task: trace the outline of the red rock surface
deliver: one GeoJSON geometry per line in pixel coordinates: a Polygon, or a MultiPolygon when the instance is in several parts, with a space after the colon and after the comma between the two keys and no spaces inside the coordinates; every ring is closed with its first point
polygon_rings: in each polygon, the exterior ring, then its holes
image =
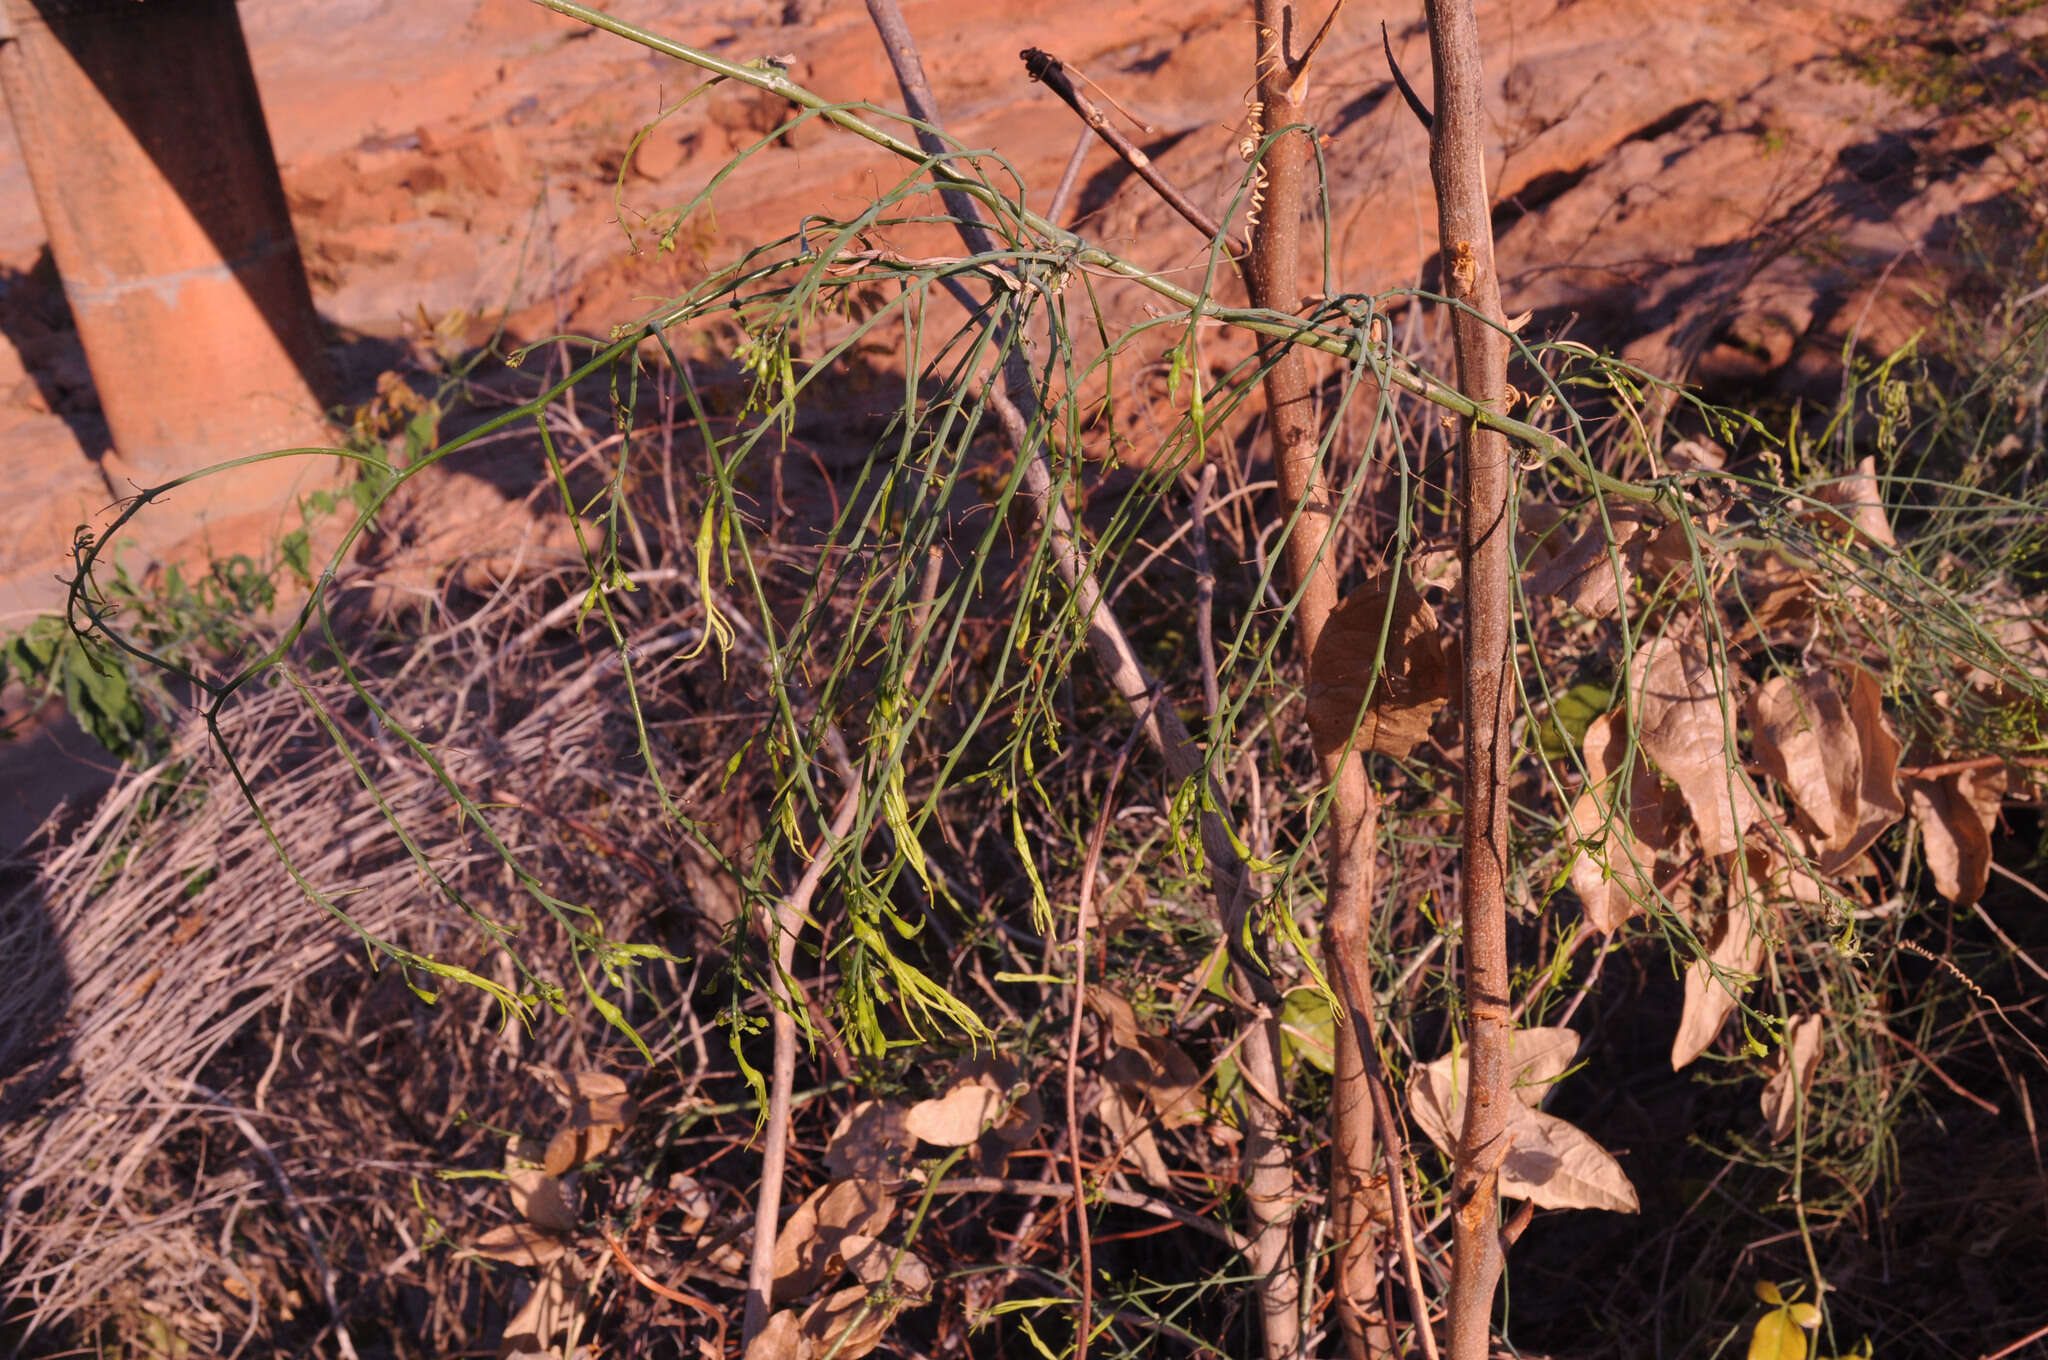
{"type": "MultiPolygon", "coordinates": [[[[1837,361],[1845,335],[1887,346],[1911,323],[1905,283],[1940,269],[1977,207],[2008,188],[2002,157],[1932,159],[1967,135],[1858,74],[1848,57],[1896,22],[1902,0],[1722,3],[1694,0],[1492,1],[1478,7],[1491,82],[1500,254],[1508,303],[1668,374],[1805,382],[1837,361]],[[1868,306],[1881,275],[1893,297],[1868,306]]],[[[727,85],[676,107],[700,82],[692,69],[519,0],[411,5],[384,0],[247,0],[241,11],[320,310],[345,331],[396,338],[427,323],[508,316],[515,335],[608,331],[749,240],[792,231],[806,212],[851,209],[904,172],[884,154],[818,129],[769,149],[723,187],[676,252],[637,250],[623,227],[688,197],[734,151],[773,126],[779,110],[727,85]],[[671,108],[637,151],[615,204],[619,168],[636,131],[671,108]]],[[[1238,187],[1251,36],[1242,0],[1106,0],[1088,7],[1042,0],[923,0],[905,5],[955,136],[1002,153],[1043,202],[1075,142],[1076,121],[1022,70],[1018,49],[1038,45],[1085,71],[1158,130],[1142,138],[1170,177],[1219,208],[1238,187]]],[[[10,498],[0,549],[0,628],[48,600],[72,527],[106,504],[90,389],[40,255],[42,234],[10,135],[0,137],[0,457],[25,496],[10,498]]],[[[1320,64],[1307,106],[1326,140],[1334,251],[1326,288],[1369,291],[1429,282],[1434,244],[1424,134],[1388,81],[1377,26],[1388,16],[1394,49],[1425,101],[1430,97],[1427,47],[1412,11],[1350,6],[1320,64]]],[[[797,78],[832,98],[898,104],[886,65],[856,0],[613,0],[612,14],[735,59],[785,54],[797,78]]],[[[1098,147],[1083,174],[1081,231],[1160,269],[1196,264],[1200,242],[1098,147]]]]}

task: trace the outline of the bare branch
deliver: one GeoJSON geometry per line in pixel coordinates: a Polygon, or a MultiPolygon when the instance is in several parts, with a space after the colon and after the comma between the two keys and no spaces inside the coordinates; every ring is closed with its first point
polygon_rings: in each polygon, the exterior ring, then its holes
{"type": "Polygon", "coordinates": [[[1432,130],[1434,123],[1434,115],[1417,94],[1401,69],[1392,50],[1387,27],[1383,21],[1382,28],[1383,46],[1389,71],[1397,87],[1408,107],[1421,123],[1425,131],[1432,130]]]}
{"type": "MultiPolygon", "coordinates": [[[[1182,190],[1163,175],[1148,155],[1108,121],[1105,115],[1073,85],[1062,62],[1038,48],[1026,48],[1021,54],[1030,78],[1047,86],[1081,117],[1087,126],[1193,227],[1212,242],[1220,242],[1224,234],[1222,225],[1188,198],[1182,190]]],[[[1235,259],[1238,253],[1225,244],[1226,251],[1235,259]]]]}
{"type": "Polygon", "coordinates": [[[772,942],[769,981],[774,1003],[771,1013],[772,1053],[768,1117],[763,1146],[761,1181],[757,1196],[753,1247],[749,1267],[742,1336],[742,1347],[750,1343],[768,1321],[774,1272],[775,1246],[789,1139],[796,1052],[796,1028],[791,991],[797,933],[833,857],[831,849],[851,832],[859,807],[860,785],[850,782],[834,812],[831,825],[795,886],[775,907],[772,919],[766,923],[772,942]]]}
{"type": "MultiPolygon", "coordinates": [[[[1498,1168],[1508,1146],[1511,1029],[1505,890],[1508,849],[1509,718],[1517,687],[1512,669],[1514,467],[1505,438],[1477,421],[1466,421],[1462,434],[1465,746],[1461,896],[1463,966],[1471,1065],[1463,1128],[1454,1159],[1452,1190],[1454,1262],[1449,1308],[1450,1360],[1484,1360],[1489,1352],[1491,1305],[1503,1264],[1497,1193],[1498,1168]]],[[[1427,12],[1436,85],[1431,164],[1437,199],[1445,292],[1460,304],[1452,317],[1458,386],[1478,409],[1504,409],[1509,338],[1500,298],[1483,153],[1486,130],[1478,30],[1470,0],[1427,0],[1427,12]]]]}

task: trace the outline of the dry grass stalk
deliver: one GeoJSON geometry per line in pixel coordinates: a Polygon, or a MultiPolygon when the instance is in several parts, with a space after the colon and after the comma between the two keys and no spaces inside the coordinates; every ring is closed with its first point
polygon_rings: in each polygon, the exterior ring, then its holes
{"type": "MultiPolygon", "coordinates": [[[[207,1313],[202,1285],[219,1253],[203,1225],[248,1199],[280,1206],[299,1226],[284,1253],[313,1252],[335,1227],[334,1168],[288,1153],[272,1132],[285,1082],[272,1091],[283,1035],[249,1106],[200,1086],[200,1078],[264,1014],[292,995],[319,998],[314,980],[360,956],[360,937],[305,901],[195,718],[158,765],[123,775],[87,822],[0,903],[0,928],[40,983],[0,994],[0,1034],[6,1042],[0,1157],[9,1174],[0,1256],[8,1267],[7,1299],[42,1328],[103,1304],[124,1281],[147,1280],[152,1300],[195,1316],[207,1313]],[[194,1198],[189,1188],[158,1209],[159,1162],[171,1141],[211,1127],[227,1130],[259,1157],[270,1175],[194,1198]],[[299,1206],[309,1179],[324,1192],[299,1206]]],[[[302,876],[325,889],[340,889],[354,932],[407,944],[424,954],[471,947],[471,933],[394,839],[386,815],[346,762],[332,758],[324,733],[291,686],[250,692],[221,718],[219,737],[234,752],[302,876]]],[[[593,787],[637,798],[637,780],[620,776],[609,704],[588,697],[616,668],[616,656],[600,652],[566,681],[585,701],[538,704],[498,735],[443,754],[450,773],[472,788],[517,788],[528,808],[581,799],[593,787]]],[[[432,773],[397,746],[363,738],[357,746],[392,817],[408,827],[443,879],[509,924],[525,919],[496,854],[446,816],[447,794],[432,773]]],[[[458,700],[445,689],[394,684],[379,698],[415,730],[440,730],[458,700]]],[[[435,1010],[452,1063],[505,1042],[470,1023],[476,997],[459,995],[435,1010]]],[[[524,689],[532,647],[500,651],[487,679],[501,699],[524,689]]],[[[543,923],[529,922],[521,953],[544,965],[551,946],[543,923]]],[[[307,682],[331,712],[348,705],[347,688],[317,676],[307,682]]],[[[536,816],[521,849],[533,853],[566,828],[536,816]]],[[[334,1272],[316,1261],[304,1277],[330,1293],[334,1272]]]]}

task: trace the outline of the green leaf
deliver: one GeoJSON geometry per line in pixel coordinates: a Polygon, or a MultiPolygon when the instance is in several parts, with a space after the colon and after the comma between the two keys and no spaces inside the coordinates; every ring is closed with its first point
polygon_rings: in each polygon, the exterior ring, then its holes
{"type": "Polygon", "coordinates": [[[1032,917],[1035,928],[1043,934],[1051,930],[1053,922],[1053,911],[1042,880],[1039,874],[1029,840],[1024,828],[1017,801],[1013,800],[1010,807],[1012,843],[1026,874],[1032,897],[1032,917]]]}
{"type": "Polygon", "coordinates": [[[1217,1063],[1214,1077],[1217,1112],[1229,1122],[1236,1123],[1232,1110],[1231,1099],[1241,1082],[1241,1075],[1235,1058],[1226,1056],[1217,1063]]]}
{"type": "Polygon", "coordinates": [[[1281,1012],[1283,1064],[1290,1064],[1298,1057],[1326,1073],[1333,1072],[1335,1031],[1333,1011],[1329,999],[1319,987],[1299,987],[1288,992],[1283,1000],[1281,1012]]]}
{"type": "Polygon", "coordinates": [[[904,766],[900,761],[892,764],[883,782],[881,805],[884,821],[894,835],[899,853],[908,863],[928,893],[934,892],[933,881],[916,830],[911,824],[907,799],[904,766]]]}
{"type": "Polygon", "coordinates": [[[1046,1360],[1061,1360],[1040,1336],[1032,1326],[1028,1316],[1020,1314],[1018,1320],[1034,1348],[1046,1360]]]}
{"type": "Polygon", "coordinates": [[[585,987],[587,996],[593,1006],[606,1021],[630,1041],[651,1066],[654,1061],[652,1055],[643,1039],[626,1019],[618,1006],[598,993],[586,980],[585,987]]]}
{"type": "Polygon", "coordinates": [[[1613,696],[1611,688],[1589,682],[1582,682],[1574,685],[1556,699],[1537,733],[1537,744],[1543,755],[1550,760],[1563,760],[1580,747],[1592,722],[1613,707],[1613,696]]]}

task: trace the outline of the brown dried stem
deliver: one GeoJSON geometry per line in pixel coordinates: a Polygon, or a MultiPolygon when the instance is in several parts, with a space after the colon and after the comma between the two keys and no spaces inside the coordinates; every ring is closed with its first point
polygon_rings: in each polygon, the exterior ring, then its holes
{"type": "Polygon", "coordinates": [[[768,926],[774,937],[769,982],[774,1005],[771,1011],[772,1058],[769,1109],[763,1147],[761,1182],[757,1197],[754,1241],[749,1268],[741,1346],[749,1345],[768,1320],[774,1274],[775,1246],[789,1139],[796,1052],[795,1002],[791,994],[797,934],[832,858],[833,847],[851,832],[859,807],[859,784],[851,783],[840,799],[825,837],[813,850],[807,867],[788,895],[777,904],[768,926]]]}
{"type": "MultiPolygon", "coordinates": [[[[1322,946],[1350,1010],[1366,1023],[1336,1027],[1335,1080],[1332,1101],[1332,1208],[1338,1247],[1337,1310],[1348,1353],[1355,1357],[1390,1353],[1384,1322],[1374,1319],[1378,1299],[1377,1230],[1367,1204],[1375,1157],[1376,1106],[1391,1106],[1370,1068],[1369,911],[1374,890],[1378,806],[1359,757],[1343,752],[1324,759],[1322,775],[1335,789],[1328,829],[1330,878],[1322,946]]],[[[1305,353],[1286,341],[1266,337],[1260,342],[1267,368],[1264,385],[1276,473],[1282,489],[1282,515],[1295,517],[1284,550],[1297,600],[1296,645],[1305,665],[1337,603],[1336,522],[1329,488],[1320,466],[1314,380],[1305,353]]],[[[1308,135],[1298,129],[1281,135],[1266,148],[1261,166],[1264,185],[1262,216],[1252,240],[1248,278],[1253,305],[1275,312],[1298,313],[1302,302],[1299,273],[1301,223],[1310,192],[1308,135]]],[[[1290,16],[1279,0],[1256,0],[1257,129],[1261,134],[1301,123],[1309,61],[1330,27],[1326,21],[1302,57],[1291,59],[1284,47],[1290,16]]],[[[1427,1311],[1417,1294],[1417,1330],[1428,1335],[1427,1311]]],[[[1389,1178],[1397,1188],[1402,1168],[1389,1164],[1389,1178]]]]}
{"type": "MultiPolygon", "coordinates": [[[[1158,169],[1147,153],[1116,128],[1092,102],[1073,85],[1062,62],[1038,48],[1026,48],[1021,55],[1030,78],[1044,84],[1075,111],[1092,131],[1137,173],[1176,212],[1212,243],[1223,238],[1223,225],[1197,205],[1158,169]]],[[[1239,253],[1226,247],[1226,251],[1234,257],[1239,253]]]]}
{"type": "MultiPolygon", "coordinates": [[[[1497,1174],[1508,1136],[1511,1028],[1504,886],[1507,867],[1509,724],[1512,695],[1512,465],[1507,442],[1498,431],[1469,419],[1462,430],[1464,628],[1466,741],[1462,799],[1464,814],[1461,910],[1470,1071],[1464,1123],[1455,1156],[1452,1186],[1454,1265],[1448,1309],[1450,1360],[1483,1360],[1489,1351],[1492,1302],[1504,1261],[1498,1222],[1497,1174]]],[[[1445,293],[1461,304],[1452,315],[1459,391],[1483,410],[1503,410],[1509,345],[1498,285],[1483,153],[1485,127],[1478,31],[1470,0],[1428,0],[1426,7],[1436,87],[1430,164],[1437,197],[1445,293]]]]}
{"type": "Polygon", "coordinates": [[[1093,1331],[1093,1254],[1087,1211],[1088,1188],[1082,1161],[1078,1092],[1079,1052],[1086,998],[1087,918],[1093,903],[1095,882],[1106,837],[1115,813],[1115,795],[1140,729],[1135,728],[1117,756],[1102,794],[1102,805],[1086,851],[1076,908],[1074,977],[1065,1071],[1065,1091],[1068,1127],[1068,1150],[1075,1196],[1074,1213],[1082,1291],[1077,1306],[1075,1360],[1087,1360],[1089,1338],[1093,1331]]]}

